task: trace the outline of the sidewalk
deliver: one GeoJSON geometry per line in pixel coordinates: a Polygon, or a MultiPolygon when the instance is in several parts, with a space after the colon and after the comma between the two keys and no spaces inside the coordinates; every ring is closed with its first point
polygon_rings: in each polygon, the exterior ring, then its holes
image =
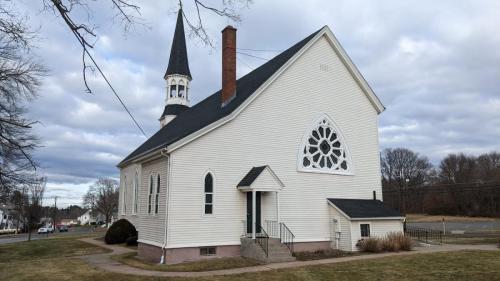
{"type": "Polygon", "coordinates": [[[299,261],[269,264],[249,267],[211,271],[199,272],[166,272],[146,270],[137,268],[120,263],[111,259],[110,256],[128,253],[136,251],[120,246],[108,245],[101,241],[90,238],[84,238],[79,240],[112,250],[110,253],[81,256],[79,258],[87,262],[92,266],[106,271],[124,274],[143,276],[164,277],[202,277],[222,275],[228,275],[275,270],[280,269],[306,266],[338,263],[352,261],[374,259],[393,256],[405,256],[423,253],[445,252],[467,250],[499,250],[495,245],[447,245],[423,247],[417,247],[414,251],[391,253],[371,254],[355,256],[336,258],[307,261],[299,261]]]}

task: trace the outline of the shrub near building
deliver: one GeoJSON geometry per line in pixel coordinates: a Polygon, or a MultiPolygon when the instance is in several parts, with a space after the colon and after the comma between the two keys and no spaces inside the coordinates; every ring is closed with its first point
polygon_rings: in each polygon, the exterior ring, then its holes
{"type": "Polygon", "coordinates": [[[410,237],[403,234],[404,233],[390,232],[386,237],[382,238],[371,237],[366,239],[360,240],[357,245],[360,250],[364,252],[373,252],[371,253],[386,252],[408,251],[412,250],[412,242],[410,237]]]}
{"type": "Polygon", "coordinates": [[[105,240],[106,244],[119,244],[124,243],[133,238],[133,237],[137,237],[137,232],[135,228],[128,220],[124,219],[120,219],[111,225],[107,231],[105,236],[105,240]]]}

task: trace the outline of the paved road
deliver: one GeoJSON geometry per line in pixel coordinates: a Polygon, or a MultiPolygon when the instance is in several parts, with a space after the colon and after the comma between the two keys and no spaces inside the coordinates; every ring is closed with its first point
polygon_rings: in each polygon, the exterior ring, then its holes
{"type": "MultiPolygon", "coordinates": [[[[478,232],[496,230],[500,232],[500,219],[495,221],[489,221],[467,222],[445,222],[446,232],[449,232],[455,230],[463,231],[468,232],[478,232]]],[[[414,223],[409,222],[408,225],[418,227],[439,230],[443,230],[443,226],[442,222],[412,222],[414,223]]]]}
{"type": "MultiPolygon", "coordinates": [[[[70,228],[68,232],[55,232],[52,234],[38,234],[35,232],[32,233],[32,240],[36,240],[50,238],[56,236],[64,236],[79,235],[88,233],[92,233],[92,229],[88,227],[72,227],[74,228],[70,228]]],[[[6,244],[27,241],[28,235],[27,233],[20,233],[22,234],[14,235],[1,235],[0,238],[0,244],[6,244]]]]}

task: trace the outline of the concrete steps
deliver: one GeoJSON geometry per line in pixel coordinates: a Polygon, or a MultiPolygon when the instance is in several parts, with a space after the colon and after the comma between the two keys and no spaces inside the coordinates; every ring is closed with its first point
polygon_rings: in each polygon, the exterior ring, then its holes
{"type": "Polygon", "coordinates": [[[241,252],[242,256],[253,259],[263,262],[268,263],[287,262],[297,260],[293,256],[291,252],[286,245],[282,244],[279,239],[273,238],[268,239],[268,254],[266,258],[264,250],[256,243],[251,239],[246,237],[241,239],[241,252]]]}

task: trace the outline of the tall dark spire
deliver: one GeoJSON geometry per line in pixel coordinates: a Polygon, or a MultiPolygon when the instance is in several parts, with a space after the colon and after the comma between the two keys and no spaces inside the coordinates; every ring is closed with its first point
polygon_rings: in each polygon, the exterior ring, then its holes
{"type": "Polygon", "coordinates": [[[182,9],[179,9],[178,14],[175,31],[172,43],[168,67],[165,76],[173,74],[187,75],[191,80],[191,76],[189,68],[185,37],[183,22],[183,18],[182,9]]]}

